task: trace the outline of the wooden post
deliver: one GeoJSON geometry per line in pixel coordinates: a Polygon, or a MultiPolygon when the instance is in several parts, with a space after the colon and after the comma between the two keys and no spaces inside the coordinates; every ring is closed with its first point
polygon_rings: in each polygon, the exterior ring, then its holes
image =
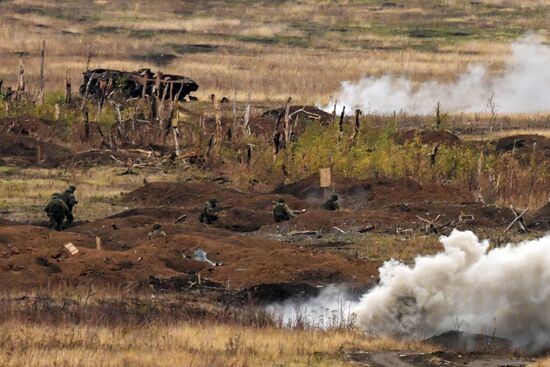
{"type": "Polygon", "coordinates": [[[142,83],[142,99],[145,99],[146,95],[146,92],[148,80],[147,76],[144,76],[142,83]]]}
{"type": "Polygon", "coordinates": [[[343,136],[343,130],[345,114],[345,106],[343,106],[340,118],[339,125],[339,136],[338,140],[341,141],[343,136]]]}
{"type": "Polygon", "coordinates": [[[36,146],[36,162],[39,163],[41,162],[41,144],[39,141],[36,146]]]}
{"type": "Polygon", "coordinates": [[[90,136],[90,128],[88,111],[87,109],[83,109],[82,112],[83,117],[83,121],[85,140],[88,141],[90,136]]]}
{"type": "Polygon", "coordinates": [[[96,250],[102,250],[102,242],[101,237],[97,236],[95,237],[96,243],[96,250]]]}
{"type": "Polygon", "coordinates": [[[18,84],[16,90],[16,99],[19,100],[22,93],[24,93],[25,89],[25,85],[24,72],[25,74],[24,66],[22,58],[20,61],[18,75],[18,84]]]}
{"type": "Polygon", "coordinates": [[[240,129],[237,122],[237,115],[236,96],[236,91],[234,91],[234,96],[232,105],[233,119],[233,131],[232,138],[233,136],[233,141],[237,142],[240,138],[240,129]]]}
{"type": "Polygon", "coordinates": [[[3,81],[4,80],[0,79],[0,95],[2,95],[2,87],[3,81]]]}
{"type": "Polygon", "coordinates": [[[70,104],[72,100],[72,89],[70,72],[68,68],[67,67],[65,78],[65,102],[66,104],[70,104]]]}
{"type": "Polygon", "coordinates": [[[285,107],[284,126],[284,145],[288,144],[290,135],[290,116],[289,118],[290,112],[290,104],[292,100],[292,97],[288,97],[285,107]]]}
{"type": "Polygon", "coordinates": [[[172,128],[174,140],[175,148],[175,152],[176,156],[179,156],[180,154],[178,139],[178,137],[177,128],[172,128]]]}
{"type": "Polygon", "coordinates": [[[332,123],[335,124],[336,122],[336,117],[337,103],[337,99],[334,104],[334,106],[332,114],[332,123]]]}
{"type": "Polygon", "coordinates": [[[45,50],[46,44],[45,40],[43,40],[41,52],[40,77],[40,87],[38,99],[38,104],[41,105],[44,103],[44,93],[45,83],[44,76],[45,56],[45,50]]]}
{"type": "Polygon", "coordinates": [[[93,79],[95,78],[95,73],[92,73],[92,74],[89,78],[87,83],[86,84],[85,92],[83,97],[82,100],[81,106],[80,108],[82,112],[84,110],[87,99],[89,93],[89,89],[93,79]]]}
{"type": "Polygon", "coordinates": [[[354,140],[358,138],[359,134],[360,124],[360,119],[361,111],[360,109],[356,109],[355,114],[355,123],[352,135],[351,134],[350,140],[354,140]]]}
{"type": "Polygon", "coordinates": [[[251,90],[249,90],[246,103],[244,120],[243,129],[243,133],[246,135],[251,135],[249,123],[250,121],[250,112],[251,94],[251,90]]]}
{"type": "Polygon", "coordinates": [[[214,157],[217,157],[221,148],[223,136],[222,118],[219,103],[216,99],[215,94],[211,94],[211,99],[214,106],[215,114],[215,121],[216,125],[213,143],[213,148],[210,154],[214,157]]]}

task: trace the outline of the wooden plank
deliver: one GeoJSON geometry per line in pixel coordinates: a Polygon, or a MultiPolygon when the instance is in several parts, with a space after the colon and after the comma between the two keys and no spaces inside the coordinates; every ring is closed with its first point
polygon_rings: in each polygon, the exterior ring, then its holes
{"type": "Polygon", "coordinates": [[[319,172],[320,178],[320,187],[323,188],[328,188],[332,186],[332,175],[331,168],[321,168],[319,172]]]}

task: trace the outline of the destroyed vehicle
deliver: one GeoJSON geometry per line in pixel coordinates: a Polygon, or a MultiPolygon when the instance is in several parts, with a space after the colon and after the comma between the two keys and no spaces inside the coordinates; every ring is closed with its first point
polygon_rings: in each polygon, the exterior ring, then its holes
{"type": "Polygon", "coordinates": [[[119,92],[126,98],[138,98],[146,95],[151,96],[156,96],[163,99],[177,99],[182,102],[192,92],[198,90],[199,86],[192,80],[183,76],[161,73],[155,74],[149,69],[141,69],[137,71],[130,72],[108,69],[94,69],[83,72],[83,81],[79,90],[82,96],[86,95],[93,99],[104,98],[114,92],[119,92]]]}

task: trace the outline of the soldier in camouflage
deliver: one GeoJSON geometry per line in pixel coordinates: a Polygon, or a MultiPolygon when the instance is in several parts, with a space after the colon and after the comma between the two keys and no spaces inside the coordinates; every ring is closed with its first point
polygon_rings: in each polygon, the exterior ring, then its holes
{"type": "Polygon", "coordinates": [[[321,208],[327,210],[333,211],[335,210],[339,210],[339,205],[338,203],[339,197],[337,194],[333,194],[326,202],[322,204],[321,208]]]}
{"type": "Polygon", "coordinates": [[[272,214],[276,222],[288,221],[292,218],[296,217],[296,214],[294,214],[293,210],[286,204],[284,199],[280,197],[273,207],[272,212],[272,214]]]}
{"type": "Polygon", "coordinates": [[[44,210],[47,214],[49,218],[50,222],[50,228],[55,228],[58,232],[65,228],[62,225],[65,218],[70,212],[68,207],[62,199],[59,193],[54,193],[51,198],[44,210]]]}
{"type": "Polygon", "coordinates": [[[72,223],[74,219],[74,217],[72,213],[74,207],[78,202],[75,197],[74,192],[76,191],[76,187],[74,185],[70,185],[60,196],[60,197],[65,203],[68,208],[68,212],[66,216],[67,217],[67,221],[66,226],[70,226],[72,223]]]}
{"type": "Polygon", "coordinates": [[[161,237],[166,237],[166,233],[161,229],[162,225],[157,223],[153,225],[152,231],[148,233],[148,239],[150,240],[161,237]]]}
{"type": "Polygon", "coordinates": [[[216,213],[218,210],[217,204],[218,202],[216,198],[210,198],[206,203],[204,208],[199,217],[199,221],[203,223],[210,224],[212,224],[218,220],[218,216],[216,213]]]}

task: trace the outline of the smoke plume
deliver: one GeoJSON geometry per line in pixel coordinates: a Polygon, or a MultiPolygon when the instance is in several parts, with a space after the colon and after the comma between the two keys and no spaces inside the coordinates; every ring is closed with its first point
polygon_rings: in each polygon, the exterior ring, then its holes
{"type": "Polygon", "coordinates": [[[282,303],[273,304],[267,307],[268,313],[272,315],[275,319],[280,320],[283,325],[289,327],[310,327],[323,329],[342,328],[353,326],[355,315],[351,310],[357,306],[357,299],[350,295],[345,288],[334,285],[329,285],[320,292],[318,296],[308,299],[305,303],[290,299],[282,303]]]}
{"type": "Polygon", "coordinates": [[[462,232],[454,230],[450,236],[440,238],[445,251],[433,256],[421,256],[416,258],[412,267],[396,261],[388,261],[380,268],[380,284],[364,295],[352,311],[356,314],[356,325],[369,334],[424,338],[450,330],[489,334],[507,338],[528,350],[535,351],[550,347],[550,234],[540,239],[488,250],[488,241],[480,242],[472,232],[462,232]]]}
{"type": "MultiPolygon", "coordinates": [[[[493,104],[496,113],[517,113],[546,112],[550,111],[550,93],[546,90],[550,84],[550,47],[542,43],[541,39],[534,36],[527,36],[511,44],[512,54],[506,64],[503,73],[495,76],[490,74],[486,65],[480,64],[471,64],[467,71],[452,83],[442,83],[435,81],[424,82],[415,88],[408,78],[386,75],[379,78],[366,77],[358,81],[345,81],[341,83],[341,89],[335,98],[338,102],[338,112],[345,105],[350,112],[357,108],[373,113],[388,114],[395,112],[404,112],[412,114],[432,114],[436,104],[440,102],[443,110],[449,112],[479,112],[490,111],[493,104]]],[[[329,105],[324,109],[332,111],[333,106],[329,105]]]]}

